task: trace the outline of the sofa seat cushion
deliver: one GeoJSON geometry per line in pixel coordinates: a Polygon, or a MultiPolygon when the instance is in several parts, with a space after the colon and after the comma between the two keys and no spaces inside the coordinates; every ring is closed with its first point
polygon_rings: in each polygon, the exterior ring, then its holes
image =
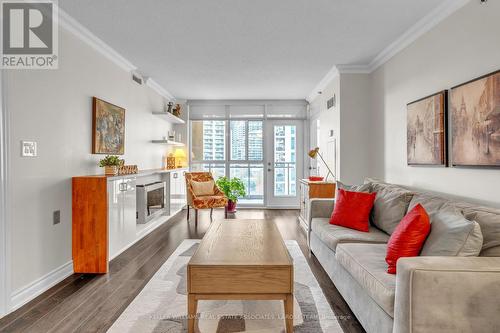
{"type": "MultiPolygon", "coordinates": [[[[389,235],[388,235],[374,227],[370,226],[368,232],[364,232],[340,226],[330,224],[328,218],[313,218],[311,222],[311,231],[327,246],[333,251],[335,252],[338,244],[343,243],[386,243],[389,239],[389,235]]],[[[385,253],[384,255],[381,257],[385,257],[385,253]]]]}
{"type": "Polygon", "coordinates": [[[387,265],[384,259],[387,248],[386,244],[338,244],[335,256],[337,260],[364,289],[370,296],[390,317],[394,318],[394,306],[396,282],[396,275],[386,273],[387,265]]]}

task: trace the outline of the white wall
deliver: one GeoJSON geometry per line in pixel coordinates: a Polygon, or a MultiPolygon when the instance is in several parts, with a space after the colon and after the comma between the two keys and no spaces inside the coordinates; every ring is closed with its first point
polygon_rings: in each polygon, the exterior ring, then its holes
{"type": "Polygon", "coordinates": [[[339,179],[349,184],[357,184],[362,183],[365,177],[379,177],[383,172],[381,169],[381,156],[375,152],[373,147],[374,143],[373,134],[374,129],[371,108],[371,90],[369,76],[366,74],[340,74],[340,142],[342,143],[340,147],[340,161],[339,179]]]}
{"type": "MultiPolygon", "coordinates": [[[[318,145],[321,153],[326,161],[334,160],[329,156],[333,153],[328,148],[328,142],[333,138],[329,136],[332,129],[334,133],[333,137],[336,141],[336,146],[337,156],[335,170],[333,165],[329,165],[333,172],[337,171],[337,179],[339,176],[340,165],[338,156],[340,147],[340,113],[339,109],[340,101],[340,80],[338,75],[322,90],[322,94],[318,95],[315,99],[310,102],[310,108],[309,108],[311,116],[319,115],[320,127],[320,136],[318,145]],[[333,97],[335,94],[336,100],[336,106],[329,109],[327,109],[327,100],[333,97]]],[[[321,176],[326,176],[327,172],[328,172],[322,161],[318,160],[317,163],[321,176]]]]}
{"type": "Polygon", "coordinates": [[[406,104],[420,98],[467,81],[487,73],[500,69],[500,1],[491,1],[481,6],[478,1],[472,1],[390,60],[372,74],[372,86],[374,119],[383,119],[383,123],[374,123],[383,137],[377,150],[385,151],[384,164],[384,178],[390,182],[409,185],[455,195],[492,205],[499,206],[500,169],[413,167],[407,166],[406,157],[406,104]]]}
{"type": "Polygon", "coordinates": [[[103,155],[91,155],[91,143],[92,95],[126,108],[125,159],[127,164],[137,164],[140,169],[157,168],[162,166],[162,156],[168,151],[166,146],[152,144],[150,140],[164,136],[170,127],[169,123],[151,114],[152,111],[161,111],[164,105],[163,97],[144,85],[140,86],[131,80],[131,75],[61,28],[59,41],[60,59],[58,70],[13,70],[8,72],[6,92],[9,117],[10,140],[9,153],[10,186],[8,192],[10,203],[11,248],[10,269],[11,292],[16,294],[31,283],[70,261],[72,257],[71,248],[71,176],[102,173],[96,164],[103,155]],[[38,142],[38,158],[20,158],[20,140],[33,140],[38,142]],[[61,210],[61,224],[52,225],[52,215],[54,210],[61,210]]]}
{"type": "MultiPolygon", "coordinates": [[[[374,142],[375,130],[372,125],[378,119],[372,119],[371,106],[371,93],[370,76],[366,74],[340,74],[331,81],[315,99],[311,102],[310,107],[311,117],[319,113],[320,125],[320,151],[327,161],[332,160],[329,156],[332,152],[327,149],[330,139],[330,130],[333,130],[337,148],[336,171],[336,178],[346,183],[353,184],[362,182],[366,176],[379,177],[383,176],[383,156],[374,142]],[[327,100],[331,98],[335,92],[336,98],[336,107],[327,109],[327,100]]],[[[322,166],[322,162],[318,162],[322,176],[326,175],[327,170],[322,166]]]]}

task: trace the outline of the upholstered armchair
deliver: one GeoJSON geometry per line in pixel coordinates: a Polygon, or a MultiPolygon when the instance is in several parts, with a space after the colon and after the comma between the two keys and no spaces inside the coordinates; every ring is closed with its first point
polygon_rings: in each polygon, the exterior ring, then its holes
{"type": "Polygon", "coordinates": [[[225,217],[227,217],[227,211],[226,206],[228,199],[220,189],[216,185],[213,177],[210,172],[186,172],[185,176],[187,191],[187,218],[189,221],[190,215],[190,206],[195,210],[195,222],[197,225],[198,217],[198,209],[206,209],[210,208],[210,216],[212,219],[213,208],[225,208],[225,217]]]}

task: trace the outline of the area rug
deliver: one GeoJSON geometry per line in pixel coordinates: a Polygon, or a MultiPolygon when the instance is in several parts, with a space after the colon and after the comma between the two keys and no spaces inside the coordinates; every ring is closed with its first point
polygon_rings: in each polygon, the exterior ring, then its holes
{"type": "MultiPolygon", "coordinates": [[[[168,333],[187,332],[187,315],[186,270],[187,264],[199,244],[199,240],[185,240],[174,252],[147,284],[140,293],[125,310],[108,331],[119,333],[129,332],[140,333],[168,333]]],[[[246,332],[258,333],[284,332],[284,314],[282,301],[198,301],[198,319],[195,332],[225,333],[246,332]]],[[[337,320],[310,269],[296,241],[286,241],[286,245],[294,262],[295,283],[294,288],[294,333],[330,333],[343,332],[337,320]]]]}

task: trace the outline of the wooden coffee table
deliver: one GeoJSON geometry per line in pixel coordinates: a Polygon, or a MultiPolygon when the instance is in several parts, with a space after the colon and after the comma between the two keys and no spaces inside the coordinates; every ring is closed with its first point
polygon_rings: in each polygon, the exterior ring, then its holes
{"type": "Polygon", "coordinates": [[[282,238],[274,222],[262,220],[221,220],[213,223],[188,264],[187,272],[188,308],[188,332],[193,333],[197,311],[197,301],[202,300],[284,300],[286,332],[293,332],[293,263],[282,238]]]}

